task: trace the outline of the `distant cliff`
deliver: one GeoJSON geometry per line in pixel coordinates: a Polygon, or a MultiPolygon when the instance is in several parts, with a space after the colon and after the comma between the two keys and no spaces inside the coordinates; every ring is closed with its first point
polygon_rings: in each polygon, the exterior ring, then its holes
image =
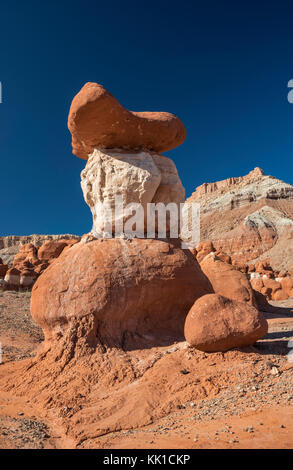
{"type": "Polygon", "coordinates": [[[198,187],[187,201],[200,203],[201,213],[201,241],[211,240],[217,250],[221,250],[231,256],[234,261],[245,263],[268,258],[273,268],[277,271],[288,271],[293,273],[293,186],[282,181],[272,176],[266,175],[260,168],[256,168],[247,175],[240,177],[234,177],[214,183],[205,183],[198,187]]]}

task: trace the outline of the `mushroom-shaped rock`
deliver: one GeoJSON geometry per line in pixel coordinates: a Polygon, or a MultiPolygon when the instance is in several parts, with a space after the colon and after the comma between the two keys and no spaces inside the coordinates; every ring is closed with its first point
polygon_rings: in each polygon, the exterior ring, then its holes
{"type": "Polygon", "coordinates": [[[160,153],[174,148],[183,143],[186,137],[186,131],[182,122],[172,114],[164,112],[133,112],[126,109],[102,86],[96,83],[86,83],[72,101],[68,119],[68,127],[72,135],[73,154],[85,160],[96,149],[112,148],[127,149],[146,149],[160,153]]]}
{"type": "Polygon", "coordinates": [[[245,303],[232,300],[217,294],[209,294],[203,296],[196,301],[187,315],[184,328],[185,338],[190,345],[202,351],[209,352],[223,352],[233,348],[238,348],[248,346],[253,344],[267,334],[268,325],[263,315],[254,307],[245,303]]]}
{"type": "Polygon", "coordinates": [[[212,291],[209,282],[203,274],[197,262],[189,251],[181,249],[177,240],[173,242],[153,239],[139,239],[127,240],[115,238],[106,240],[98,239],[88,242],[84,240],[63,251],[61,255],[48,267],[35,283],[32,291],[31,310],[34,319],[43,328],[47,342],[59,342],[62,337],[83,337],[88,344],[94,345],[100,342],[126,347],[131,338],[143,342],[146,335],[161,340],[167,337],[179,337],[183,335],[183,328],[186,315],[196,298],[212,291]]]}

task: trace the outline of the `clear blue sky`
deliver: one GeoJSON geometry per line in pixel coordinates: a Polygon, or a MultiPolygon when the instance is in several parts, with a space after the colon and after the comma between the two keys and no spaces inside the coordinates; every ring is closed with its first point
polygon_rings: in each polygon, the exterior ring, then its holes
{"type": "Polygon", "coordinates": [[[0,235],[42,233],[85,233],[91,230],[91,216],[80,189],[80,172],[86,163],[71,154],[71,138],[66,125],[71,99],[88,80],[103,84],[129,110],[169,111],[179,116],[187,127],[187,140],[182,146],[166,154],[175,161],[188,196],[201,183],[245,174],[258,165],[268,173],[292,183],[293,125],[293,105],[287,102],[287,83],[293,76],[293,51],[292,2],[189,0],[176,1],[148,0],[99,1],[95,0],[11,1],[1,3],[0,50],[0,79],[3,89],[3,102],[0,106],[1,178],[1,216],[0,235]]]}

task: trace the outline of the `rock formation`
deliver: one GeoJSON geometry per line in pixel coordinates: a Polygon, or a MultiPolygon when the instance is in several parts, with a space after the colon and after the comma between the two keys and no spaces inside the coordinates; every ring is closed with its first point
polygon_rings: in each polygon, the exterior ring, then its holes
{"type": "Polygon", "coordinates": [[[232,300],[217,294],[210,294],[202,297],[195,302],[188,314],[186,318],[184,329],[186,339],[190,345],[200,350],[207,352],[227,351],[229,349],[249,346],[266,335],[268,329],[268,325],[262,314],[254,307],[245,303],[232,300]]]}
{"type": "Polygon", "coordinates": [[[268,300],[286,300],[292,293],[282,287],[282,279],[293,279],[293,186],[271,176],[266,176],[260,168],[256,168],[244,177],[232,178],[214,183],[206,183],[197,188],[187,202],[201,202],[201,235],[202,241],[194,253],[200,262],[209,252],[213,252],[220,258],[230,263],[237,269],[247,275],[253,289],[260,294],[259,299],[263,296],[268,300]]]}
{"type": "Polygon", "coordinates": [[[82,241],[64,252],[39,278],[33,287],[31,309],[34,319],[43,328],[47,342],[58,341],[82,335],[85,342],[91,345],[101,343],[109,345],[114,344],[125,347],[135,344],[141,344],[147,339],[158,342],[164,337],[180,337],[183,333],[184,318],[196,298],[212,291],[211,285],[188,250],[182,250],[178,241],[171,241],[140,239],[126,240],[114,238],[107,240],[92,240],[88,242],[82,241]]]}
{"type": "Polygon", "coordinates": [[[11,268],[10,270],[8,265],[0,264],[0,278],[5,279],[1,286],[8,289],[31,288],[37,278],[61,253],[66,247],[71,246],[78,241],[77,237],[72,239],[54,239],[45,241],[39,248],[32,243],[27,243],[20,245],[18,253],[14,257],[11,268]]]}
{"type": "Polygon", "coordinates": [[[214,253],[210,253],[201,261],[200,265],[203,272],[212,284],[214,292],[230,299],[249,303],[256,306],[256,302],[254,297],[253,290],[245,274],[242,273],[229,264],[218,258],[214,253]]]}
{"type": "Polygon", "coordinates": [[[68,126],[72,136],[73,153],[82,159],[88,159],[95,149],[113,149],[140,150],[145,149],[159,153],[170,150],[184,142],[186,135],[186,131],[181,121],[172,114],[164,112],[131,112],[126,109],[102,86],[96,83],[86,83],[72,101],[68,121],[68,126]]]}
{"type": "MultiPolygon", "coordinates": [[[[124,225],[132,216],[132,210],[137,204],[141,205],[145,215],[140,226],[136,226],[136,231],[143,238],[147,229],[146,225],[147,203],[162,203],[166,204],[173,203],[177,205],[179,214],[180,203],[184,203],[185,191],[180,180],[174,163],[167,157],[146,151],[131,152],[121,151],[110,151],[94,150],[81,174],[81,184],[85,200],[90,207],[93,217],[93,233],[97,236],[112,236],[118,228],[118,232],[126,232],[124,225]],[[129,206],[128,214],[117,208],[117,196],[121,196],[121,201],[124,207],[129,206]],[[109,221],[109,215],[105,210],[105,204],[112,210],[109,221]]],[[[168,224],[167,233],[170,228],[168,224]]]]}
{"type": "Polygon", "coordinates": [[[22,236],[10,236],[0,237],[0,256],[4,263],[11,265],[14,258],[17,253],[22,245],[31,243],[38,249],[46,240],[73,239],[80,240],[80,236],[66,234],[60,235],[36,235],[22,236]]]}
{"type": "MultiPolygon", "coordinates": [[[[74,153],[88,160],[81,176],[84,196],[93,213],[93,230],[74,243],[62,240],[47,242],[37,248],[34,243],[21,248],[8,275],[24,286],[30,282],[31,273],[41,273],[32,288],[31,305],[32,316],[45,332],[45,341],[37,356],[29,359],[10,375],[2,388],[24,397],[29,389],[29,404],[41,403],[60,424],[66,426],[66,437],[74,438],[77,447],[90,444],[106,445],[107,441],[97,441],[99,436],[152,423],[154,419],[176,410],[180,403],[206,398],[208,393],[218,394],[221,386],[240,374],[235,362],[227,369],[227,356],[217,355],[212,359],[218,361],[221,368],[205,369],[210,360],[183,341],[184,323],[186,338],[193,347],[209,351],[223,351],[252,344],[266,333],[267,324],[253,306],[253,293],[245,273],[236,270],[229,254],[215,248],[211,242],[203,244],[196,250],[182,249],[180,238],[161,237],[158,229],[152,238],[135,238],[126,230],[129,214],[115,214],[114,224],[122,224],[122,233],[116,231],[103,212],[103,205],[114,206],[116,197],[121,197],[123,204],[140,205],[144,209],[149,202],[178,205],[183,202],[184,192],[174,162],[158,153],[181,143],[184,132],[179,120],[171,115],[128,112],[98,84],[87,84],[73,101],[69,118],[69,127],[72,132],[74,153]],[[237,300],[233,300],[214,294],[215,290],[237,300]],[[218,372],[224,370],[224,380],[218,372]]],[[[140,235],[144,236],[146,227],[143,218],[140,235]]]]}
{"type": "Polygon", "coordinates": [[[206,183],[196,189],[187,202],[201,202],[201,241],[212,241],[216,250],[222,251],[231,256],[232,260],[241,263],[254,263],[268,257],[274,271],[282,271],[293,272],[293,186],[271,176],[266,176],[261,169],[256,168],[251,172],[243,177],[229,179],[214,183],[206,183]]]}
{"type": "MultiPolygon", "coordinates": [[[[160,340],[164,337],[182,335],[185,316],[196,298],[213,291],[210,283],[189,250],[182,250],[179,240],[145,238],[147,229],[145,217],[148,203],[179,204],[184,202],[184,190],[173,162],[168,158],[157,153],[180,144],[185,136],[185,129],[181,122],[173,116],[165,113],[129,113],[101,85],[87,84],[74,99],[69,114],[69,128],[72,133],[74,152],[89,159],[81,175],[81,184],[85,200],[91,208],[93,219],[93,228],[91,234],[83,237],[80,242],[63,251],[56,261],[46,269],[33,286],[31,307],[33,317],[42,326],[48,344],[65,338],[82,335],[86,344],[114,344],[124,347],[143,341],[146,337],[160,340]],[[144,212],[141,226],[135,228],[140,234],[140,238],[135,238],[127,232],[126,223],[133,214],[124,212],[111,214],[110,223],[105,208],[116,209],[116,197],[120,197],[123,207],[140,205],[144,212]]],[[[44,246],[38,250],[38,258],[44,258],[44,246]]]]}
{"type": "MultiPolygon", "coordinates": [[[[180,238],[171,240],[169,232],[163,237],[155,231],[152,238],[146,238],[146,221],[144,217],[135,233],[139,232],[138,238],[134,238],[126,229],[130,214],[123,211],[113,216],[112,212],[119,196],[124,207],[128,205],[132,208],[139,204],[145,215],[148,203],[175,204],[176,209],[184,199],[184,191],[173,161],[157,153],[179,144],[185,131],[179,120],[171,115],[127,112],[102,86],[88,83],[74,99],[69,114],[69,128],[72,134],[74,153],[88,160],[81,176],[81,184],[85,200],[91,208],[94,228],[77,243],[65,248],[60,245],[49,248],[50,242],[43,245],[36,254],[31,246],[24,250],[29,262],[34,262],[35,257],[49,264],[48,256],[58,256],[36,281],[32,292],[31,309],[34,320],[43,327],[48,348],[59,343],[59,356],[70,349],[73,355],[77,344],[92,348],[113,346],[127,348],[141,347],[146,341],[157,342],[163,339],[179,337],[183,332],[184,321],[188,311],[196,299],[214,292],[242,302],[238,310],[245,313],[244,330],[245,344],[249,344],[259,333],[255,316],[257,311],[246,303],[255,304],[253,291],[246,276],[231,266],[229,255],[219,251],[220,258],[209,252],[215,250],[211,243],[204,244],[193,252],[181,248],[180,238]],[[202,262],[200,267],[194,255],[202,262]],[[247,333],[246,319],[250,329],[247,333]],[[111,216],[106,212],[110,208],[111,216]]],[[[234,305],[232,300],[219,300],[224,311],[230,311],[234,305]]],[[[238,328],[232,323],[227,332],[229,338],[238,328]]],[[[24,256],[19,254],[17,260],[24,264],[24,256]]],[[[212,332],[215,326],[212,320],[210,327],[212,332]]]]}

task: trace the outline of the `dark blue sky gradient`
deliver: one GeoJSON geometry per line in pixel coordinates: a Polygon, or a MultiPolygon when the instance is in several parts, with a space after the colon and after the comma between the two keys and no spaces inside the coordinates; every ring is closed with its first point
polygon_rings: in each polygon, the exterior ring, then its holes
{"type": "Polygon", "coordinates": [[[187,139],[183,145],[165,154],[174,159],[188,196],[201,183],[245,174],[258,165],[268,173],[292,183],[293,124],[293,105],[287,102],[287,83],[293,76],[293,53],[292,2],[240,1],[128,1],[61,0],[57,1],[11,1],[1,3],[0,48],[0,78],[3,88],[3,102],[0,106],[1,198],[1,216],[0,235],[42,233],[85,233],[91,229],[91,216],[80,189],[80,172],[86,163],[71,154],[71,137],[67,129],[67,116],[72,98],[88,80],[103,84],[128,109],[138,111],[168,111],[180,116],[187,129],[187,139]]]}

